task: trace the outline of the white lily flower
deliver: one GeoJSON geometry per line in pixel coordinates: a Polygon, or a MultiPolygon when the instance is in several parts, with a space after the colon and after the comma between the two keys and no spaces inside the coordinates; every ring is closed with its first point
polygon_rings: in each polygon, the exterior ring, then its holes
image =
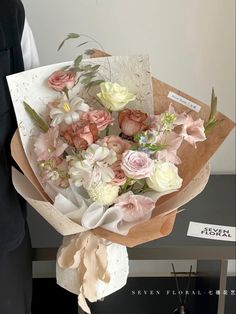
{"type": "Polygon", "coordinates": [[[65,97],[63,97],[61,101],[57,107],[52,109],[51,108],[50,114],[51,120],[52,118],[51,126],[54,127],[58,125],[64,121],[68,125],[72,124],[76,122],[80,119],[80,113],[89,111],[89,106],[85,103],[83,99],[79,97],[75,97],[70,100],[70,101],[65,97]]]}
{"type": "Polygon", "coordinates": [[[98,144],[92,144],[87,150],[82,153],[83,160],[80,160],[76,157],[72,158],[71,165],[69,172],[71,178],[75,185],[79,186],[83,185],[85,189],[89,189],[92,185],[100,183],[108,183],[112,181],[115,176],[111,166],[117,159],[116,154],[113,150],[111,150],[106,147],[97,145],[98,144]]]}

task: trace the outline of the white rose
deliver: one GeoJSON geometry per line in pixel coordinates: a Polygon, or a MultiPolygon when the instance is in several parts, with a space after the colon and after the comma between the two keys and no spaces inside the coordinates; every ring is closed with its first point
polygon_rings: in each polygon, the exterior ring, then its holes
{"type": "Polygon", "coordinates": [[[174,164],[167,162],[165,162],[154,160],[153,170],[149,178],[145,179],[149,187],[154,190],[158,192],[165,192],[178,189],[181,187],[183,179],[178,175],[178,169],[174,164]]]}
{"type": "Polygon", "coordinates": [[[127,88],[119,85],[120,84],[109,82],[104,82],[100,84],[100,86],[101,92],[97,94],[98,97],[104,106],[108,109],[112,111],[119,111],[123,109],[129,102],[135,100],[136,96],[129,92],[127,88]]]}

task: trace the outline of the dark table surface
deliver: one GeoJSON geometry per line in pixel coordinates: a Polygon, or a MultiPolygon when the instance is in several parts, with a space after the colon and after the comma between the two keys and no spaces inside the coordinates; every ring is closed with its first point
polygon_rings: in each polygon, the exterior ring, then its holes
{"type": "MultiPolygon", "coordinates": [[[[235,242],[211,240],[192,237],[187,236],[187,232],[190,221],[211,224],[230,226],[235,226],[235,175],[212,175],[204,191],[193,200],[184,206],[186,210],[178,214],[176,220],[173,231],[169,236],[143,244],[128,250],[130,259],[139,259],[143,260],[158,259],[235,259],[235,242]]],[[[36,211],[30,208],[28,216],[33,248],[56,248],[61,244],[62,238],[36,211]]]]}

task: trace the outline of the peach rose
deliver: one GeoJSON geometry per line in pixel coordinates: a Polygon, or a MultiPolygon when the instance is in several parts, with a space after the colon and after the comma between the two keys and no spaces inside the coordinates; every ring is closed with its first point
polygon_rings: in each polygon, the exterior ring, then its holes
{"type": "Polygon", "coordinates": [[[63,135],[69,145],[73,146],[78,149],[87,149],[87,147],[93,143],[94,143],[97,138],[98,134],[98,129],[95,123],[88,123],[84,121],[80,121],[76,123],[69,126],[63,135]]]}
{"type": "Polygon", "coordinates": [[[148,115],[139,110],[137,110],[125,109],[125,110],[119,113],[118,119],[119,125],[123,133],[128,136],[132,136],[146,129],[147,129],[147,125],[144,124],[148,117],[148,115]]]}
{"type": "Polygon", "coordinates": [[[113,118],[112,118],[111,114],[103,110],[92,110],[94,111],[89,111],[84,113],[81,115],[81,119],[91,123],[95,123],[100,131],[104,130],[105,128],[113,122],[113,118]]]}
{"type": "Polygon", "coordinates": [[[127,178],[124,173],[124,172],[121,168],[121,166],[120,161],[116,161],[111,167],[113,171],[115,176],[112,181],[112,184],[115,185],[121,186],[122,185],[126,182],[127,178]]]}
{"type": "Polygon", "coordinates": [[[62,92],[65,88],[68,89],[68,90],[73,88],[75,84],[76,80],[76,73],[73,71],[55,71],[48,79],[48,85],[53,89],[59,92],[62,92]]]}
{"type": "Polygon", "coordinates": [[[126,151],[130,149],[131,145],[128,141],[124,140],[117,136],[113,135],[104,137],[101,143],[107,145],[108,148],[113,150],[116,152],[118,160],[121,155],[126,151]]]}

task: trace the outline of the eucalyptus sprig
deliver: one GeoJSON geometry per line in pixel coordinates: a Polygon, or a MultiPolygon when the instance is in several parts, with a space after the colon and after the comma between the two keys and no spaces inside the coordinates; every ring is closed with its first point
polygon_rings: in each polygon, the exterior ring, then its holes
{"type": "Polygon", "coordinates": [[[215,94],[214,88],[212,88],[211,101],[211,110],[210,115],[208,120],[205,124],[204,126],[205,128],[205,132],[206,134],[216,126],[219,121],[218,121],[216,117],[217,111],[217,96],[215,94]]]}
{"type": "Polygon", "coordinates": [[[69,33],[65,39],[61,42],[57,50],[59,51],[64,45],[66,41],[67,41],[71,39],[77,39],[81,36],[79,34],[75,33],[69,33]]]}
{"type": "MultiPolygon", "coordinates": [[[[74,61],[73,66],[69,67],[69,69],[74,71],[78,73],[80,73],[77,83],[79,82],[85,86],[88,89],[94,86],[100,85],[100,84],[105,81],[101,79],[96,79],[96,76],[100,65],[92,65],[90,64],[86,65],[82,65],[82,62],[84,55],[92,57],[91,56],[95,53],[94,49],[86,49],[83,54],[79,55],[74,61]]],[[[73,33],[69,33],[66,37],[60,44],[58,48],[58,51],[62,48],[67,41],[73,39],[79,39],[82,37],[88,38],[89,40],[83,42],[76,46],[78,47],[76,48],[86,45],[91,42],[95,42],[100,48],[100,49],[104,51],[104,49],[100,43],[95,39],[90,36],[83,34],[73,33]]],[[[110,67],[110,63],[108,59],[109,69],[110,67]]]]}

